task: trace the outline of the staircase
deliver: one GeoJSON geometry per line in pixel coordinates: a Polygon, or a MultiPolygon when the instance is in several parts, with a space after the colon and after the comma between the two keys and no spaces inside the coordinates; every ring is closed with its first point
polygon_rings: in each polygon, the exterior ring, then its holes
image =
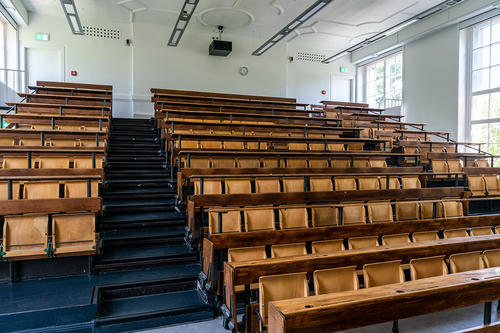
{"type": "Polygon", "coordinates": [[[97,257],[93,267],[96,274],[115,274],[122,271],[124,279],[114,284],[97,286],[94,295],[94,301],[98,306],[98,316],[95,324],[97,332],[113,332],[154,327],[189,321],[213,318],[215,309],[196,290],[196,281],[201,268],[199,262],[199,254],[185,244],[185,215],[175,207],[176,185],[170,177],[170,170],[156,129],[152,120],[129,119],[114,119],[111,128],[106,176],[106,188],[102,194],[104,215],[97,225],[102,241],[102,254],[97,257]]]}

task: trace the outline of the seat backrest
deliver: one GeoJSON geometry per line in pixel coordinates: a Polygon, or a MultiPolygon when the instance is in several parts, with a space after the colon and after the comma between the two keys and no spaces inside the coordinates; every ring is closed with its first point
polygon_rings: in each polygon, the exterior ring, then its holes
{"type": "Polygon", "coordinates": [[[312,221],[312,226],[314,227],[331,226],[338,225],[338,207],[313,207],[311,209],[312,217],[311,215],[312,221]]]}
{"type": "Polygon", "coordinates": [[[344,225],[357,224],[365,224],[366,222],[366,214],[364,205],[360,203],[361,204],[346,204],[342,206],[342,224],[344,225]]]}
{"type": "Polygon", "coordinates": [[[318,295],[359,289],[359,282],[358,277],[356,273],[356,266],[348,266],[350,267],[345,267],[329,269],[319,270],[314,271],[313,276],[315,294],[318,295]]]}
{"type": "Polygon", "coordinates": [[[294,178],[286,177],[282,179],[283,185],[283,192],[304,192],[304,178],[300,177],[301,178],[294,178]]]}
{"type": "MultiPolygon", "coordinates": [[[[191,157],[189,161],[189,168],[193,168],[200,169],[210,168],[210,158],[204,157],[191,157]]],[[[187,163],[186,166],[187,168],[187,163]]]]}
{"type": "MultiPolygon", "coordinates": [[[[8,200],[8,182],[6,181],[4,182],[0,182],[0,200],[8,200]]],[[[12,200],[16,200],[20,198],[20,182],[14,181],[12,183],[12,200]]]]}
{"type": "Polygon", "coordinates": [[[469,175],[471,176],[467,176],[468,187],[472,194],[472,196],[484,196],[486,191],[486,187],[485,182],[482,176],[480,175],[469,175]]]}
{"type": "Polygon", "coordinates": [[[494,175],[488,174],[490,175],[484,175],[483,177],[485,182],[486,188],[486,189],[490,195],[495,195],[499,194],[499,190],[500,190],[499,186],[499,182],[498,175],[494,175]]]}
{"type": "Polygon", "coordinates": [[[458,201],[443,201],[441,202],[443,209],[443,216],[446,217],[460,217],[464,215],[462,202],[458,201]]]}
{"type": "Polygon", "coordinates": [[[23,138],[20,140],[22,146],[30,146],[34,147],[41,146],[41,139],[39,138],[23,138]]]}
{"type": "Polygon", "coordinates": [[[481,258],[481,254],[480,250],[475,252],[471,252],[455,254],[450,255],[449,259],[450,265],[450,272],[454,274],[454,273],[458,273],[468,271],[481,269],[483,264],[481,258]]]}
{"type": "Polygon", "coordinates": [[[459,159],[455,159],[457,160],[447,160],[448,168],[449,172],[462,172],[463,170],[463,165],[461,160],[459,159]]]}
{"type": "Polygon", "coordinates": [[[421,215],[422,219],[430,219],[434,218],[434,206],[435,208],[435,218],[441,218],[443,213],[442,214],[443,207],[440,202],[430,201],[421,201],[419,202],[421,209],[421,215]]]}
{"type": "Polygon", "coordinates": [[[448,268],[445,262],[445,257],[443,254],[442,256],[438,256],[412,259],[410,262],[410,271],[411,279],[414,280],[431,277],[440,276],[448,274],[448,268]]]}
{"type": "MultiPolygon", "coordinates": [[[[80,169],[91,169],[93,168],[92,157],[76,157],[72,160],[74,160],[74,167],[80,169]]],[[[95,168],[102,168],[103,166],[103,158],[101,157],[96,157],[95,160],[95,168]]]]}
{"type": "Polygon", "coordinates": [[[389,222],[393,222],[393,215],[392,208],[390,202],[380,202],[375,203],[367,203],[368,215],[368,221],[371,223],[389,222]]]}
{"type": "Polygon", "coordinates": [[[359,190],[378,190],[380,189],[380,185],[378,177],[359,177],[358,180],[359,190]]]}
{"type": "Polygon", "coordinates": [[[327,168],[329,167],[329,163],[327,158],[310,158],[309,161],[309,167],[312,168],[327,168]]]}
{"type": "Polygon", "coordinates": [[[199,144],[201,149],[214,149],[219,150],[217,149],[222,149],[222,141],[211,141],[206,140],[208,141],[200,141],[200,143],[199,144]]]}
{"type": "Polygon", "coordinates": [[[420,207],[419,203],[415,201],[409,201],[407,202],[404,201],[400,202],[396,202],[395,206],[396,214],[396,220],[399,221],[414,220],[418,220],[421,218],[420,207]]]}
{"type": "Polygon", "coordinates": [[[494,234],[491,226],[487,226],[489,227],[476,227],[470,228],[470,236],[477,236],[492,235],[494,234]]]}
{"type": "Polygon", "coordinates": [[[400,264],[401,264],[401,259],[392,261],[377,263],[365,264],[363,267],[363,274],[365,287],[367,288],[391,284],[397,283],[401,283],[405,281],[404,274],[400,264]]]}
{"type": "Polygon", "coordinates": [[[281,192],[280,184],[278,178],[256,178],[255,181],[255,192],[258,193],[277,193],[281,192]]]}
{"type": "Polygon", "coordinates": [[[379,246],[378,240],[378,236],[368,236],[364,237],[351,237],[348,239],[348,243],[349,249],[355,249],[374,248],[378,246],[379,246]]]}
{"type": "Polygon", "coordinates": [[[382,245],[388,246],[395,245],[410,243],[411,242],[408,234],[404,233],[406,234],[400,234],[386,235],[382,236],[382,245]]]}
{"type": "Polygon", "coordinates": [[[219,233],[219,216],[220,214],[222,224],[222,228],[221,233],[237,232],[241,232],[241,216],[240,211],[236,210],[237,211],[232,211],[222,212],[222,213],[211,211],[209,215],[209,230],[211,234],[219,233]]]}
{"type": "MultiPolygon", "coordinates": [[[[251,141],[247,141],[247,149],[252,150],[267,150],[268,146],[267,142],[260,142],[260,145],[259,142],[251,141]]],[[[266,133],[267,137],[269,134],[270,133],[266,133]]]]}
{"type": "Polygon", "coordinates": [[[356,182],[354,177],[335,177],[334,179],[335,191],[346,191],[357,190],[356,182]]]}
{"type": "Polygon", "coordinates": [[[243,141],[224,141],[223,143],[224,149],[229,150],[241,150],[245,149],[245,145],[243,141]]]}
{"type": "Polygon", "coordinates": [[[444,230],[443,234],[445,239],[454,238],[464,237],[468,237],[469,235],[466,228],[463,228],[459,229],[454,229],[444,230]]]}
{"type": "Polygon", "coordinates": [[[271,252],[272,258],[290,257],[295,256],[307,255],[307,253],[305,243],[295,243],[293,244],[286,244],[272,245],[271,248],[271,252]]]}
{"type": "MultiPolygon", "coordinates": [[[[74,147],[79,145],[84,141],[88,141],[86,140],[78,140],[78,141],[74,139],[51,139],[50,141],[45,140],[45,144],[46,146],[49,141],[50,143],[49,145],[59,147],[74,147]]],[[[89,141],[93,142],[93,147],[96,147],[96,142],[95,140],[91,140],[89,141]]],[[[40,140],[38,140],[38,145],[40,145],[40,140]]]]}
{"type": "Polygon", "coordinates": [[[235,166],[235,160],[232,158],[226,158],[219,157],[215,158],[212,158],[212,168],[234,168],[235,166]]]}
{"type": "Polygon", "coordinates": [[[327,150],[330,151],[345,151],[345,145],[343,144],[336,144],[331,143],[327,144],[327,150]]]}
{"type": "Polygon", "coordinates": [[[204,179],[203,182],[203,191],[201,191],[201,182],[198,178],[193,181],[194,185],[194,193],[195,195],[204,194],[222,194],[222,184],[220,179],[204,179]]]}
{"type": "Polygon", "coordinates": [[[353,167],[356,168],[366,168],[370,167],[370,164],[368,159],[354,159],[353,163],[353,167]]]}
{"type": "MultiPolygon", "coordinates": [[[[184,149],[196,149],[200,148],[199,141],[197,140],[186,140],[182,139],[180,143],[181,148],[184,149]]],[[[177,140],[175,144],[178,149],[179,147],[179,143],[177,140]]]]}
{"type": "MultiPolygon", "coordinates": [[[[83,180],[77,181],[65,181],[65,198],[83,198],[88,197],[88,185],[87,181],[83,180]]],[[[91,180],[90,185],[90,197],[99,197],[98,188],[98,180],[91,180]]]]}
{"type": "Polygon", "coordinates": [[[326,146],[325,145],[324,143],[310,143],[309,145],[309,149],[312,151],[325,151],[326,146]]]}
{"type": "Polygon", "coordinates": [[[484,159],[478,159],[474,160],[474,167],[490,167],[488,160],[484,159]]]}
{"type": "Polygon", "coordinates": [[[421,188],[421,183],[418,177],[419,176],[402,176],[401,179],[401,184],[403,189],[410,189],[421,188]]]}
{"type": "Polygon", "coordinates": [[[347,144],[349,152],[350,151],[362,151],[364,148],[364,143],[349,143],[350,144],[347,144]]]}
{"type": "Polygon", "coordinates": [[[289,168],[307,168],[308,166],[307,159],[303,158],[292,158],[288,157],[290,158],[286,158],[286,167],[289,168]]]}
{"type": "Polygon", "coordinates": [[[307,143],[288,143],[288,149],[291,151],[304,151],[308,149],[308,147],[307,143]]]}
{"type": "Polygon", "coordinates": [[[28,161],[26,156],[3,156],[2,168],[7,169],[23,169],[28,168],[28,161]]]}
{"type": "Polygon", "coordinates": [[[259,209],[245,210],[244,214],[245,216],[245,225],[246,231],[269,230],[275,230],[275,219],[274,210],[271,208],[268,209],[259,209]]]}
{"type": "Polygon", "coordinates": [[[95,220],[95,213],[79,213],[77,214],[70,214],[52,215],[52,246],[56,255],[58,251],[63,250],[65,253],[72,252],[95,251],[96,247],[95,220]]]}
{"type": "MultiPolygon", "coordinates": [[[[398,177],[389,177],[389,189],[400,189],[401,187],[398,177]]],[[[383,190],[387,189],[387,181],[386,177],[381,176],[380,178],[379,176],[380,189],[384,189],[383,190]]]]}
{"type": "Polygon", "coordinates": [[[253,247],[234,248],[228,249],[228,262],[242,261],[259,260],[267,258],[265,246],[257,246],[253,247]]]}
{"type": "Polygon", "coordinates": [[[260,168],[260,161],[259,159],[247,158],[238,158],[237,160],[237,164],[238,168],[260,168]]]}
{"type": "Polygon", "coordinates": [[[267,325],[267,319],[269,302],[287,299],[306,297],[308,296],[308,292],[307,273],[292,273],[290,274],[286,274],[270,276],[263,276],[259,278],[259,312],[262,318],[264,325],[267,325]]]}
{"type": "Polygon", "coordinates": [[[55,181],[43,181],[39,182],[29,182],[24,184],[24,188],[23,197],[25,199],[54,199],[59,198],[59,182],[55,181]]]}
{"type": "MultiPolygon", "coordinates": [[[[263,164],[263,168],[276,168],[278,167],[278,163],[277,158],[265,158],[262,160],[263,164]]],[[[280,160],[280,167],[283,168],[284,166],[284,160],[280,160]]]]}
{"type": "Polygon", "coordinates": [[[70,160],[68,157],[40,157],[39,162],[39,167],[42,168],[69,168],[70,160]]]}
{"type": "Polygon", "coordinates": [[[310,191],[314,192],[329,191],[333,191],[332,180],[331,182],[331,177],[310,177],[310,191]]]}
{"type": "Polygon", "coordinates": [[[308,216],[306,208],[283,208],[279,209],[280,223],[280,227],[282,230],[298,228],[308,228],[308,216]]]}
{"type": "Polygon", "coordinates": [[[438,235],[436,231],[426,231],[422,232],[415,232],[412,234],[412,238],[414,242],[424,241],[437,240],[439,239],[438,235]]]}
{"type": "Polygon", "coordinates": [[[251,187],[251,183],[250,179],[226,179],[225,182],[225,193],[228,194],[236,194],[247,193],[251,193],[252,188],[251,187]]]}
{"type": "Polygon", "coordinates": [[[385,160],[379,159],[370,159],[369,161],[369,165],[370,167],[385,168],[387,167],[387,162],[385,160]]]}
{"type": "Polygon", "coordinates": [[[27,255],[31,253],[36,254],[44,254],[48,248],[48,215],[44,214],[29,214],[25,215],[4,216],[3,235],[3,251],[5,252],[4,257],[8,258],[13,257],[27,255]]]}
{"type": "Polygon", "coordinates": [[[337,239],[339,240],[334,240],[318,241],[312,242],[311,246],[313,255],[314,254],[320,253],[323,254],[334,253],[336,252],[345,250],[344,243],[342,239],[337,239]]]}
{"type": "Polygon", "coordinates": [[[348,159],[331,159],[330,163],[332,168],[350,168],[351,166],[351,161],[348,159]]]}
{"type": "Polygon", "coordinates": [[[432,171],[434,173],[445,173],[449,172],[448,165],[446,162],[446,160],[442,160],[434,159],[431,161],[432,171]]]}
{"type": "Polygon", "coordinates": [[[500,249],[490,249],[492,250],[487,250],[483,251],[482,258],[483,259],[484,267],[488,268],[500,266],[500,249]]]}

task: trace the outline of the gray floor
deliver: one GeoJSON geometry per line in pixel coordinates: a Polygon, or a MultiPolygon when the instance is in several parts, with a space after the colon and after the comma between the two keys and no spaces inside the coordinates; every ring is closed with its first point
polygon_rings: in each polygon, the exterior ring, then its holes
{"type": "MultiPolygon", "coordinates": [[[[483,304],[469,307],[422,316],[415,317],[399,321],[400,333],[447,333],[482,325],[483,321],[483,304]]],[[[175,333],[179,332],[186,333],[203,333],[207,332],[214,333],[229,333],[222,326],[220,317],[210,321],[168,327],[145,331],[149,333],[175,333]]],[[[391,333],[392,322],[345,331],[351,333],[391,333]]],[[[499,317],[496,311],[496,301],[493,305],[493,312],[492,321],[497,321],[499,317]]]]}

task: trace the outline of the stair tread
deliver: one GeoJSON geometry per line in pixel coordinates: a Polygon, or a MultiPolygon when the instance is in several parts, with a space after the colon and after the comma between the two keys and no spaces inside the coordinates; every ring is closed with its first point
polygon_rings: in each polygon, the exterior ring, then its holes
{"type": "Polygon", "coordinates": [[[157,188],[153,188],[145,189],[147,188],[144,188],[140,189],[128,189],[110,190],[103,193],[103,197],[106,197],[106,195],[114,195],[129,194],[133,195],[134,194],[168,194],[175,195],[175,191],[174,191],[170,189],[157,188]]]}
{"type": "Polygon", "coordinates": [[[101,239],[105,240],[119,240],[123,239],[146,238],[158,238],[184,236],[185,232],[184,226],[172,226],[168,227],[155,227],[135,229],[123,229],[115,231],[105,231],[100,233],[101,239]]]}
{"type": "Polygon", "coordinates": [[[136,198],[135,200],[115,200],[111,201],[105,200],[103,204],[106,208],[113,207],[124,207],[149,206],[174,206],[175,204],[175,199],[167,200],[155,200],[139,201],[138,202],[136,198]]]}
{"type": "Polygon", "coordinates": [[[180,257],[188,255],[196,255],[184,244],[180,244],[178,245],[171,245],[148,247],[142,247],[134,246],[114,248],[107,247],[102,255],[98,259],[99,264],[110,262],[133,260],[142,259],[150,259],[166,257],[174,257],[172,256],[180,257]]]}
{"type": "Polygon", "coordinates": [[[133,213],[125,214],[115,214],[111,216],[105,216],[103,222],[107,223],[120,222],[129,222],[149,220],[174,220],[185,219],[182,215],[175,211],[176,212],[153,212],[141,213],[131,214],[133,213]]]}

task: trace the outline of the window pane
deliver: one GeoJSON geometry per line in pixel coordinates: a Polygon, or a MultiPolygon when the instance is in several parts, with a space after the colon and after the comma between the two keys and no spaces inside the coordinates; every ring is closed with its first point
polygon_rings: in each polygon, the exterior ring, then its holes
{"type": "Polygon", "coordinates": [[[491,66],[498,65],[500,64],[500,44],[496,44],[498,45],[493,45],[491,48],[491,66]]]}
{"type": "Polygon", "coordinates": [[[489,139],[490,143],[500,143],[500,123],[493,123],[489,124],[489,139]]]}
{"type": "Polygon", "coordinates": [[[500,66],[496,66],[491,68],[491,82],[490,87],[491,89],[495,88],[500,87],[500,66]]]}
{"type": "Polygon", "coordinates": [[[487,143],[488,141],[488,124],[475,124],[471,126],[471,136],[472,142],[477,143],[487,143]]]}
{"type": "Polygon", "coordinates": [[[489,47],[484,47],[473,51],[473,70],[479,69],[481,68],[488,67],[490,64],[490,47],[488,46],[489,47]]]}
{"type": "Polygon", "coordinates": [[[471,119],[471,120],[475,120],[488,119],[489,100],[489,96],[490,95],[486,94],[485,95],[473,96],[472,98],[471,119]]]}
{"type": "Polygon", "coordinates": [[[490,97],[490,118],[500,118],[500,92],[489,95],[491,96],[490,97]]]}
{"type": "Polygon", "coordinates": [[[473,70],[472,79],[472,91],[477,91],[484,90],[489,88],[489,70],[488,68],[480,70],[474,71],[473,70]]]}
{"type": "Polygon", "coordinates": [[[489,21],[488,23],[474,28],[473,47],[476,48],[490,44],[490,26],[489,21]]]}
{"type": "Polygon", "coordinates": [[[384,78],[385,70],[384,62],[383,61],[376,64],[376,79],[379,80],[384,78]]]}
{"type": "Polygon", "coordinates": [[[492,25],[492,43],[500,42],[500,21],[496,22],[492,25]]]}

